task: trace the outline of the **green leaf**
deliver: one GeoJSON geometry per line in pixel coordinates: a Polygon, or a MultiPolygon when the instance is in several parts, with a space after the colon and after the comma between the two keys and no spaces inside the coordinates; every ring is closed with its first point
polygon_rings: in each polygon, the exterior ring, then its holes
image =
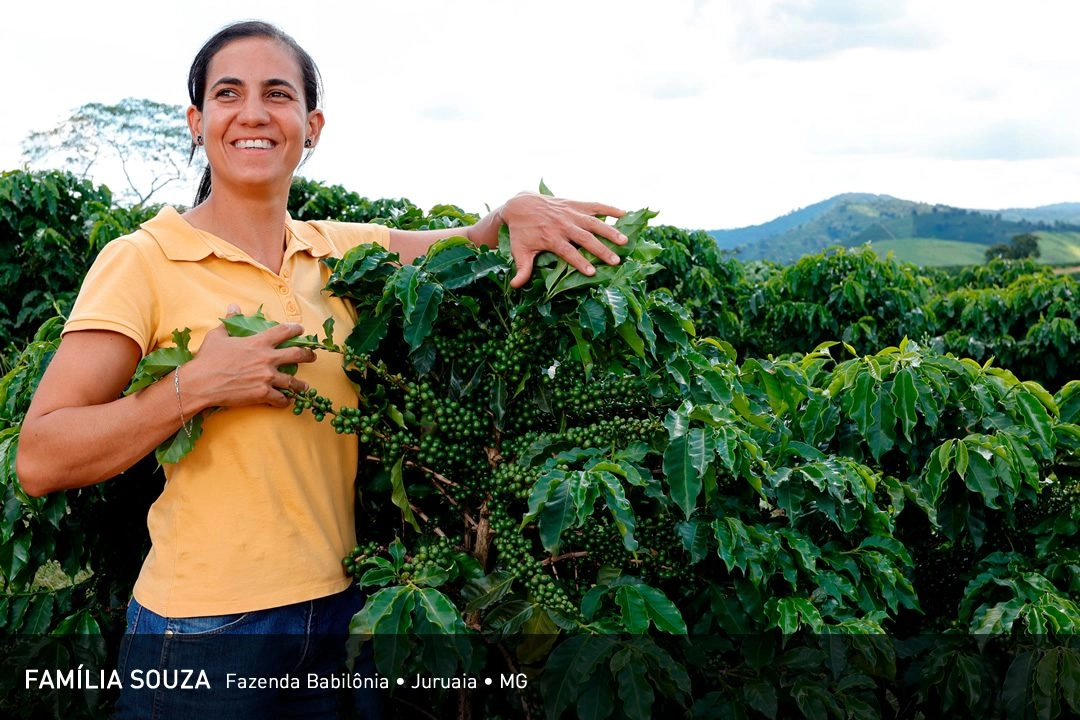
{"type": "Polygon", "coordinates": [[[42,635],[46,633],[52,620],[54,604],[54,596],[49,594],[35,596],[31,604],[20,632],[27,635],[42,635]]]}
{"type": "Polygon", "coordinates": [[[1035,663],[1035,655],[1033,651],[1019,653],[1008,667],[1002,688],[1003,708],[1007,717],[1023,717],[1028,704],[1028,693],[1029,679],[1033,671],[1035,663]]]}
{"type": "Polygon", "coordinates": [[[645,353],[645,344],[639,333],[631,322],[625,322],[617,326],[617,332],[623,339],[633,352],[640,357],[644,357],[645,353]]]}
{"type": "Polygon", "coordinates": [[[361,314],[346,340],[346,344],[352,352],[358,355],[362,355],[370,353],[377,349],[388,332],[391,317],[389,313],[380,313],[376,314],[361,314]]]}
{"type": "Polygon", "coordinates": [[[404,265],[397,271],[390,286],[402,309],[403,314],[407,317],[412,313],[417,302],[418,296],[418,287],[421,281],[421,268],[416,265],[404,265]]]}
{"type": "Polygon", "coordinates": [[[646,603],[644,598],[635,585],[624,585],[617,588],[615,595],[615,600],[621,612],[621,625],[625,632],[632,634],[642,634],[648,630],[649,620],[646,603]]]}
{"type": "Polygon", "coordinates": [[[29,554],[32,536],[29,531],[24,530],[15,534],[11,540],[0,545],[0,576],[9,582],[17,578],[28,568],[29,554]]]}
{"type": "Polygon", "coordinates": [[[203,431],[203,423],[204,415],[200,413],[191,418],[186,429],[182,428],[161,444],[155,450],[155,458],[160,465],[175,463],[194,450],[196,441],[200,438],[203,431]],[[187,434],[190,429],[190,436],[187,434]]]}
{"type": "Polygon", "coordinates": [[[624,547],[631,552],[637,550],[638,542],[634,535],[636,520],[633,509],[618,478],[610,472],[595,472],[594,475],[600,479],[599,486],[602,494],[622,539],[624,547]]]}
{"type": "Polygon", "coordinates": [[[490,607],[503,598],[511,588],[516,577],[513,573],[505,570],[496,570],[489,575],[477,578],[467,583],[461,592],[463,597],[466,601],[465,612],[472,613],[490,607]]]}
{"type": "Polygon", "coordinates": [[[188,347],[190,340],[190,328],[185,328],[181,330],[174,330],[172,334],[174,346],[160,348],[148,354],[142,358],[137,366],[131,382],[125,391],[124,395],[131,395],[139,390],[152,384],[174,370],[181,365],[191,360],[194,356],[188,347]]]}
{"type": "Polygon", "coordinates": [[[573,500],[571,484],[565,476],[561,478],[555,478],[549,487],[549,491],[540,511],[538,521],[541,541],[546,551],[554,555],[558,553],[562,533],[574,525],[577,517],[577,507],[573,500]]]}
{"type": "Polygon", "coordinates": [[[608,677],[600,676],[595,678],[586,687],[576,702],[577,717],[583,720],[594,718],[606,718],[611,717],[614,711],[614,692],[608,677]]]}
{"type": "Polygon", "coordinates": [[[1017,407],[1020,412],[1024,427],[1032,432],[1048,456],[1055,444],[1055,437],[1053,429],[1053,422],[1045,406],[1034,393],[1019,392],[1015,397],[1017,407]]]}
{"type": "Polygon", "coordinates": [[[611,660],[611,668],[618,681],[618,695],[622,703],[623,717],[645,720],[653,719],[653,706],[655,695],[648,677],[645,664],[640,661],[636,654],[628,647],[619,650],[611,660]]]}
{"type": "Polygon", "coordinates": [[[645,604],[648,617],[660,631],[674,634],[687,635],[687,627],[681,613],[673,602],[661,590],[644,584],[635,586],[645,604]]]}
{"type": "Polygon", "coordinates": [[[871,423],[867,430],[867,440],[874,458],[879,461],[895,445],[896,417],[892,398],[885,392],[875,393],[871,410],[871,423]]]}
{"type": "Polygon", "coordinates": [[[277,322],[266,318],[262,312],[262,306],[260,306],[253,315],[236,314],[220,319],[230,337],[249,337],[269,329],[277,325],[277,322]]]}
{"type": "Polygon", "coordinates": [[[1058,667],[1059,653],[1063,648],[1046,651],[1043,657],[1036,665],[1034,673],[1035,686],[1033,693],[1036,707],[1040,710],[1039,717],[1050,717],[1050,709],[1057,704],[1058,688],[1058,667]]]}
{"type": "Polygon", "coordinates": [[[393,569],[399,572],[404,565],[407,554],[407,550],[404,544],[399,537],[395,537],[388,547],[388,552],[391,557],[393,569]]]}
{"type": "Polygon", "coordinates": [[[747,705],[768,718],[776,718],[778,709],[778,689],[764,680],[758,679],[746,683],[742,688],[742,694],[746,701],[747,705]]]}
{"type": "Polygon", "coordinates": [[[918,400],[918,391],[915,384],[912,368],[905,367],[898,371],[894,379],[891,393],[894,403],[896,417],[900,419],[902,432],[909,442],[913,442],[912,431],[918,422],[918,418],[916,409],[918,400]]]}
{"type": "Polygon", "coordinates": [[[409,587],[400,585],[384,588],[368,596],[359,612],[350,620],[349,633],[369,636],[375,634],[377,630],[394,633],[407,631],[412,608],[412,592],[409,587]]]}
{"type": "Polygon", "coordinates": [[[703,466],[704,435],[702,428],[691,428],[687,433],[670,437],[669,442],[664,452],[663,467],[665,476],[670,488],[671,498],[682,511],[685,519],[689,520],[697,506],[697,501],[702,489],[702,478],[697,468],[703,466]]]}
{"type": "Polygon", "coordinates": [[[461,289],[485,278],[494,276],[509,271],[509,265],[497,252],[488,252],[486,248],[476,247],[465,237],[456,237],[440,241],[430,248],[424,267],[447,290],[461,289]]]}
{"type": "Polygon", "coordinates": [[[546,719],[553,720],[561,717],[564,711],[576,701],[584,688],[591,682],[598,666],[615,652],[617,645],[613,638],[603,635],[591,635],[582,633],[569,636],[558,645],[547,658],[541,678],[542,695],[544,699],[546,719]]]}
{"type": "Polygon", "coordinates": [[[579,305],[578,310],[579,322],[582,328],[588,330],[592,337],[600,337],[605,331],[607,327],[607,316],[603,305],[594,298],[587,298],[579,305]]]}
{"type": "Polygon", "coordinates": [[[379,587],[385,586],[396,579],[397,575],[396,571],[387,567],[377,567],[370,569],[363,573],[358,583],[361,589],[378,586],[379,587]]]}
{"type": "Polygon", "coordinates": [[[422,588],[415,592],[417,609],[423,611],[427,621],[439,632],[443,634],[466,634],[467,629],[457,609],[449,598],[437,589],[431,588],[422,588]]]}
{"type": "Polygon", "coordinates": [[[392,467],[391,472],[391,478],[392,490],[391,499],[393,503],[401,512],[404,520],[410,524],[416,532],[420,532],[420,526],[411,508],[405,487],[402,469],[403,468],[404,456],[398,458],[392,467]]]}
{"type": "Polygon", "coordinates": [[[412,613],[415,601],[413,590],[406,586],[396,586],[380,590],[376,595],[383,593],[393,593],[385,603],[379,604],[383,611],[374,621],[371,633],[374,637],[376,666],[383,675],[392,676],[405,666],[412,651],[407,636],[412,625],[412,613]]]}
{"type": "MultiPolygon", "coordinates": [[[[484,627],[493,631],[504,637],[510,636],[516,633],[521,633],[526,623],[531,619],[535,607],[533,603],[525,600],[513,600],[500,604],[491,609],[484,617],[484,627]]],[[[467,607],[465,612],[470,612],[467,607]]]]}
{"type": "Polygon", "coordinates": [[[423,284],[417,289],[415,304],[406,313],[403,336],[413,351],[429,336],[438,314],[444,291],[443,286],[432,284],[423,284]]]}
{"type": "Polygon", "coordinates": [[[1059,676],[1062,697],[1074,714],[1080,714],[1080,659],[1075,651],[1063,651],[1061,655],[1061,666],[1059,676]]]}

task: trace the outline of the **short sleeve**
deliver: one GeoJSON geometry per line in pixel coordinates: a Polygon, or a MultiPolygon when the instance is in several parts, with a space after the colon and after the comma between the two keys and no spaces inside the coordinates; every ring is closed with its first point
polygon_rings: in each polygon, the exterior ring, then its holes
{"type": "Polygon", "coordinates": [[[390,235],[388,226],[371,223],[355,223],[335,221],[314,221],[306,223],[315,229],[330,242],[334,249],[334,254],[339,257],[352,248],[365,244],[377,244],[388,250],[390,243],[390,235]]]}
{"type": "MultiPolygon", "coordinates": [[[[153,319],[157,313],[156,289],[150,265],[143,253],[143,249],[128,236],[108,243],[99,254],[86,275],[63,332],[86,330],[105,330],[117,332],[134,340],[146,354],[155,335],[153,319]]],[[[145,244],[156,248],[156,243],[145,244]]]]}

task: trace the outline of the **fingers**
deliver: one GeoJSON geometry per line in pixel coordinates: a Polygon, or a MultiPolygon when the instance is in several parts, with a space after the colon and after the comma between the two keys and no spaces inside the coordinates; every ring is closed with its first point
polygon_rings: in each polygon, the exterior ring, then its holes
{"type": "MultiPolygon", "coordinates": [[[[573,228],[568,234],[571,241],[575,243],[580,247],[592,253],[596,257],[610,265],[615,265],[619,263],[620,259],[619,255],[602,243],[593,233],[581,228],[573,228]]],[[[623,242],[626,242],[625,237],[618,233],[619,237],[623,237],[623,242]]],[[[575,268],[582,269],[575,264],[575,268]]]]}
{"type": "Polygon", "coordinates": [[[604,222],[597,218],[590,216],[585,222],[587,229],[591,234],[603,237],[619,245],[627,244],[628,238],[614,226],[604,222]]]}
{"type": "Polygon", "coordinates": [[[295,376],[280,372],[278,381],[272,382],[272,391],[269,393],[268,402],[277,407],[284,407],[292,404],[292,398],[285,394],[285,390],[295,394],[301,394],[305,392],[309,389],[309,385],[295,376]]]}
{"type": "Polygon", "coordinates": [[[295,323],[284,323],[274,326],[254,336],[261,338],[272,346],[276,346],[285,341],[303,334],[304,330],[303,326],[295,323]]]}
{"type": "Polygon", "coordinates": [[[289,347],[287,348],[274,348],[273,353],[272,360],[279,365],[302,364],[314,362],[316,358],[315,352],[309,348],[297,347],[289,347]]]}
{"type": "Polygon", "coordinates": [[[513,252],[517,272],[510,282],[510,286],[515,289],[519,289],[525,285],[530,279],[533,269],[535,253],[520,253],[513,252]]]}
{"type": "Polygon", "coordinates": [[[594,202],[567,200],[566,204],[570,207],[589,216],[623,217],[627,211],[608,205],[594,202]]]}

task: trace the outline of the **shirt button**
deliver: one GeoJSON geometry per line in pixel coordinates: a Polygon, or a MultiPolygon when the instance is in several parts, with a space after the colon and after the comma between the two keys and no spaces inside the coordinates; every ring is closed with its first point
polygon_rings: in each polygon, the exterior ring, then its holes
{"type": "Polygon", "coordinates": [[[290,301],[286,305],[286,310],[290,315],[294,315],[298,313],[298,308],[295,303],[290,301]]]}
{"type": "Polygon", "coordinates": [[[288,287],[284,285],[280,285],[282,286],[279,286],[278,290],[281,295],[288,295],[290,291],[288,287]]]}

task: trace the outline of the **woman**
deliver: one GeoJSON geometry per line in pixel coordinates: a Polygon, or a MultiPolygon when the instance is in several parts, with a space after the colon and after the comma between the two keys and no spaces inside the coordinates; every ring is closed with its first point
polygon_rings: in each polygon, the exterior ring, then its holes
{"type": "MultiPolygon", "coordinates": [[[[371,225],[291,221],[286,210],[291,179],[304,154],[318,144],[324,123],[317,70],[309,55],[278,28],[255,21],[228,26],[203,45],[190,70],[188,120],[194,148],[204,148],[209,167],[193,207],[181,215],[168,207],[138,231],[106,246],[86,278],[57,350],[23,423],[17,462],[19,479],[30,495],[94,484],[121,473],[209,407],[225,409],[205,416],[203,436],[186,458],[166,468],[167,485],[147,517],[153,544],[134,589],[121,661],[122,712],[131,716],[268,717],[287,713],[286,701],[296,701],[306,718],[319,707],[334,716],[332,692],[248,693],[237,678],[306,678],[306,672],[333,672],[332,652],[312,652],[305,638],[333,637],[335,649],[360,603],[339,561],[355,543],[352,485],[357,464],[356,438],[336,434],[329,426],[281,410],[291,403],[280,389],[303,390],[310,384],[339,404],[355,403],[355,393],[334,356],[301,348],[277,349],[285,339],[319,330],[326,317],[335,317],[339,343],[355,318],[346,304],[321,292],[328,273],[321,259],[367,241],[384,245],[409,263],[437,240],[462,230],[402,231],[371,225]],[[188,327],[195,357],[169,376],[131,396],[120,397],[142,356],[171,343],[172,330],[188,327]],[[134,692],[131,673],[158,668],[199,671],[213,665],[209,686],[183,691],[134,692]],[[249,338],[229,338],[220,322],[221,314],[259,310],[281,325],[249,338]],[[221,634],[246,635],[248,640],[205,646],[192,640],[221,634]],[[279,365],[300,364],[295,377],[279,371],[279,365]]],[[[594,272],[576,245],[613,264],[619,260],[593,233],[622,244],[626,238],[594,215],[620,216],[616,208],[520,194],[467,230],[472,242],[495,247],[500,225],[508,224],[517,272],[510,285],[518,288],[528,280],[536,253],[555,251],[584,273],[594,272]]]]}

